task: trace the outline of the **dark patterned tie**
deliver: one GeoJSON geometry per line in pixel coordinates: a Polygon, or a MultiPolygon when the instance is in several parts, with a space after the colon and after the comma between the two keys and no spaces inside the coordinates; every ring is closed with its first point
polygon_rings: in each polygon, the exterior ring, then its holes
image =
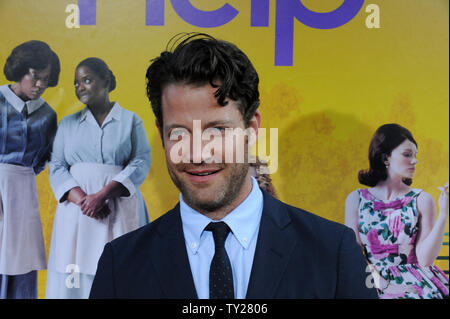
{"type": "Polygon", "coordinates": [[[210,266],[210,284],[209,282],[210,299],[233,299],[234,297],[233,275],[230,261],[224,246],[227,237],[230,231],[230,229],[226,223],[222,222],[212,222],[204,229],[213,232],[213,234],[215,245],[215,253],[210,266]]]}

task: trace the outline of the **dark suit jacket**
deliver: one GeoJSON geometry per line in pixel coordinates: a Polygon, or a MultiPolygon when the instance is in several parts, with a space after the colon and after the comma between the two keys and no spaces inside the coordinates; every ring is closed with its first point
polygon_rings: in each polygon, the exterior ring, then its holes
{"type": "MultiPolygon", "coordinates": [[[[367,288],[365,283],[369,273],[365,272],[367,264],[357,243],[353,231],[345,226],[322,218],[297,208],[284,204],[264,191],[264,205],[252,269],[247,292],[247,298],[257,299],[262,298],[377,298],[376,290],[367,288]]],[[[107,244],[99,261],[97,271],[89,298],[197,298],[186,249],[178,203],[173,209],[153,222],[137,230],[122,236],[107,244]]]]}

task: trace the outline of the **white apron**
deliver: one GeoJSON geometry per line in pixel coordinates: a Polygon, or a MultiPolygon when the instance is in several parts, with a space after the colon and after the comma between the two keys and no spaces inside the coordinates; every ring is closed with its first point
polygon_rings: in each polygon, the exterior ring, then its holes
{"type": "MultiPolygon", "coordinates": [[[[138,191],[133,196],[116,198],[108,201],[108,206],[112,213],[106,218],[99,220],[83,215],[80,207],[66,200],[57,206],[53,227],[49,261],[49,270],[65,273],[68,267],[77,266],[80,273],[85,274],[95,275],[98,261],[105,245],[114,239],[139,227],[139,204],[138,191]]],[[[77,163],[70,168],[70,173],[85,193],[89,195],[99,191],[113,179],[123,168],[119,166],[91,163],[77,163]]]]}
{"type": "Polygon", "coordinates": [[[18,275],[27,273],[33,270],[37,270],[46,269],[46,262],[45,247],[39,210],[35,173],[31,167],[27,167],[9,164],[0,163],[0,274],[9,275],[18,275]]]}

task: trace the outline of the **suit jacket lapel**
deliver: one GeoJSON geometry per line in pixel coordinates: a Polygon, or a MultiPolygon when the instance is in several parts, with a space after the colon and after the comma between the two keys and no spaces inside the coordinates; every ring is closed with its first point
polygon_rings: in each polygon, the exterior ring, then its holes
{"type": "Polygon", "coordinates": [[[179,203],[175,208],[167,213],[166,218],[157,231],[161,237],[161,249],[160,253],[156,254],[157,258],[153,258],[153,263],[158,273],[162,288],[167,297],[177,299],[198,299],[186,250],[185,242],[179,208],[179,203]]]}
{"type": "Polygon", "coordinates": [[[279,201],[263,191],[264,197],[264,205],[257,242],[246,298],[250,299],[261,298],[273,298],[279,283],[284,273],[292,252],[296,245],[298,240],[290,224],[291,220],[286,210],[279,201]]]}

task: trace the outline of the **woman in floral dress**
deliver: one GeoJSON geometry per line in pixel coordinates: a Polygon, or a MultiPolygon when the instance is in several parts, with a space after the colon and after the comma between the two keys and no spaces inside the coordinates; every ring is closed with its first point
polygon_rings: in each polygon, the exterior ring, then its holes
{"type": "Polygon", "coordinates": [[[436,209],[433,198],[423,190],[410,187],[416,169],[417,144],[409,131],[397,124],[387,124],[380,127],[375,133],[370,144],[369,151],[370,168],[366,171],[360,171],[358,176],[360,183],[372,187],[367,189],[359,189],[349,194],[346,201],[345,223],[355,231],[357,240],[362,247],[381,298],[449,298],[449,278],[433,263],[440,252],[449,210],[448,182],[444,187],[440,187],[441,193],[439,200],[439,215],[436,221],[436,209]]]}

